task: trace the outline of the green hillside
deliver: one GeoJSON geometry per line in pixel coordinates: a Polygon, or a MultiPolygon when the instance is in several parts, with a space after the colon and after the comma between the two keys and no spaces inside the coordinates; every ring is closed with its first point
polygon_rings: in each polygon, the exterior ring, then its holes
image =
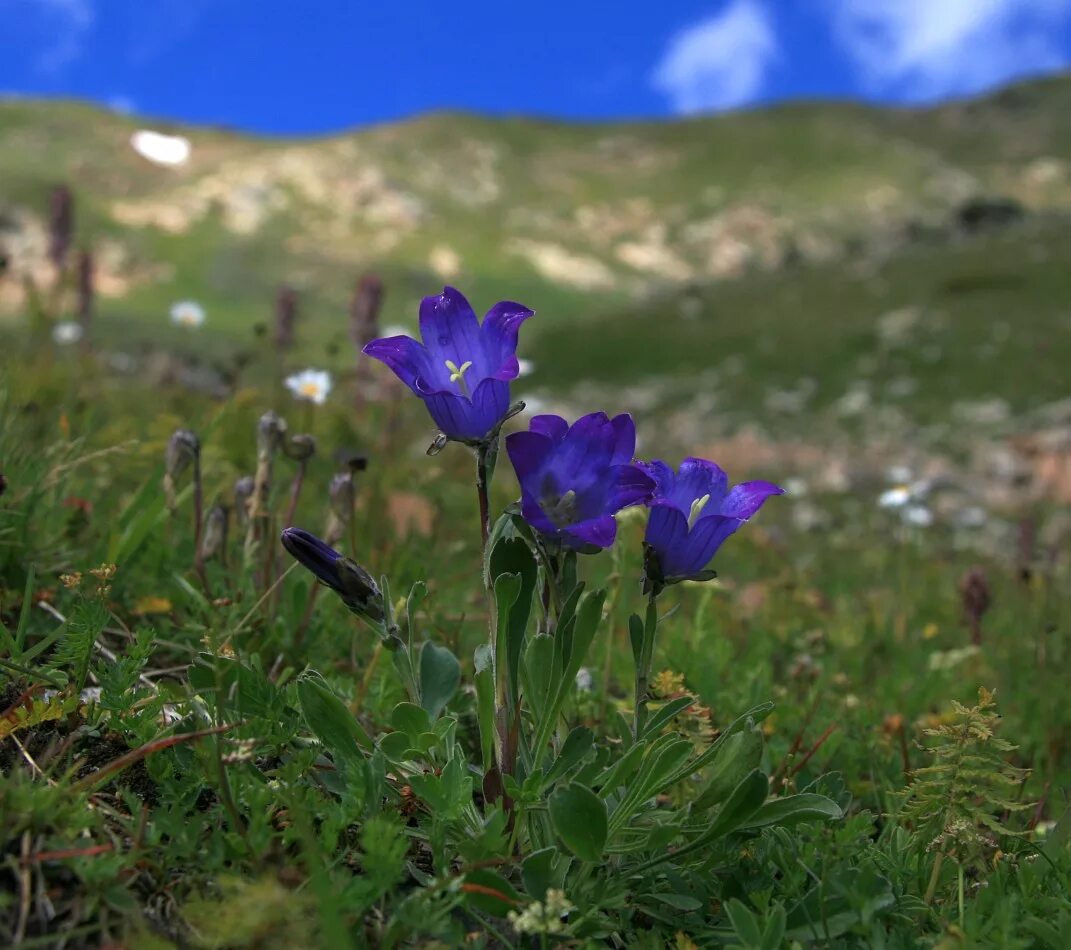
{"type": "Polygon", "coordinates": [[[506,294],[536,307],[542,327],[575,325],[578,319],[677,287],[734,281],[757,288],[731,295],[757,301],[771,273],[779,285],[786,267],[834,267],[913,252],[912,235],[946,233],[965,202],[995,196],[1012,198],[1031,213],[1071,210],[1071,77],[1015,86],[987,99],[921,111],[887,110],[837,103],[793,104],[760,111],[674,122],[591,125],[439,114],[323,138],[279,140],[149,122],[78,103],[9,100],[0,104],[0,241],[11,264],[0,307],[7,323],[20,311],[19,275],[44,275],[44,218],[50,188],[63,181],[75,189],[78,240],[97,248],[101,280],[100,332],[111,339],[181,342],[166,324],[167,307],[176,299],[195,298],[206,306],[215,339],[244,345],[254,324],[267,319],[277,285],[292,282],[302,293],[304,355],[324,361],[323,343],[345,340],[345,307],[354,278],[372,268],[389,283],[385,323],[411,322],[416,299],[445,281],[457,282],[483,306],[506,294]],[[192,140],[192,159],[180,168],[155,167],[134,152],[127,140],[139,126],[179,132],[192,140]]]}

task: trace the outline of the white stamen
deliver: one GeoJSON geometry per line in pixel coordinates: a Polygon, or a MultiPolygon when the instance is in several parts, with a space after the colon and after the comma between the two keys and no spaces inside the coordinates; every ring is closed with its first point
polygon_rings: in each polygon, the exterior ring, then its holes
{"type": "Polygon", "coordinates": [[[465,396],[470,396],[464,377],[464,375],[472,365],[472,361],[466,361],[462,363],[460,367],[452,360],[445,360],[445,365],[450,372],[450,381],[458,385],[460,389],[465,396]]]}
{"type": "Polygon", "coordinates": [[[710,499],[710,493],[696,499],[692,502],[688,519],[688,528],[691,529],[710,499]]]}

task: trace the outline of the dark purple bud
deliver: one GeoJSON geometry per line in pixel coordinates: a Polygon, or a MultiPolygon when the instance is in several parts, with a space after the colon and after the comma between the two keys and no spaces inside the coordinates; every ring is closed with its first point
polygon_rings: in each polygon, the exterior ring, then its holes
{"type": "Polygon", "coordinates": [[[964,613],[970,630],[972,643],[980,646],[982,638],[981,619],[991,606],[991,589],[985,572],[980,567],[974,567],[966,573],[960,583],[960,591],[964,613]]]}
{"type": "Polygon", "coordinates": [[[335,591],[351,611],[374,622],[381,622],[385,615],[382,594],[370,574],[355,562],[344,556],[317,537],[300,528],[288,527],[282,532],[281,541],[286,550],[303,566],[314,574],[321,583],[335,591]]]}
{"type": "Polygon", "coordinates": [[[351,305],[351,338],[359,351],[378,336],[379,317],[384,295],[384,286],[382,281],[377,275],[369,274],[360,278],[356,286],[351,305]]]}
{"type": "Polygon", "coordinates": [[[276,297],[275,314],[275,345],[281,350],[290,348],[294,341],[294,326],[296,321],[298,300],[296,291],[291,287],[284,285],[279,290],[276,297]]]}

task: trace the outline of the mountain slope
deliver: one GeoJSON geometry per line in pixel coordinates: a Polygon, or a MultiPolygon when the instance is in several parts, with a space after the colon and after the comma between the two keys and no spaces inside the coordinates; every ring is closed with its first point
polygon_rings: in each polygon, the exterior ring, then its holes
{"type": "Polygon", "coordinates": [[[603,310],[664,288],[775,271],[801,262],[820,266],[893,253],[912,233],[944,228],[964,202],[981,195],[1010,196],[1028,209],[1050,212],[1071,209],[1071,78],[1060,77],[1010,88],[986,99],[921,111],[884,110],[849,104],[815,103],[677,122],[592,125],[440,114],[323,138],[284,141],[250,137],[223,130],[151,126],[185,133],[194,144],[190,162],[176,170],[147,164],[127,143],[140,121],[77,103],[17,101],[0,102],[0,244],[10,260],[9,276],[0,286],[0,312],[21,309],[21,276],[46,280],[44,212],[52,186],[65,181],[76,191],[78,239],[97,251],[103,334],[167,338],[166,309],[176,298],[200,299],[220,340],[246,341],[252,325],[267,319],[276,287],[286,281],[302,291],[302,338],[310,356],[345,339],[345,305],[355,276],[369,268],[388,278],[387,322],[411,322],[415,300],[445,281],[458,282],[484,307],[502,295],[518,298],[540,310],[541,324],[570,323],[592,308],[603,310]]]}

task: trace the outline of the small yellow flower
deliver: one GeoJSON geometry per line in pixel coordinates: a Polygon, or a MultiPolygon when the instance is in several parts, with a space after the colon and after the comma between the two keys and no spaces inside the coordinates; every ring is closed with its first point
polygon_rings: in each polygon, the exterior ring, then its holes
{"type": "Polygon", "coordinates": [[[75,588],[81,583],[82,575],[80,572],[73,572],[60,575],[60,581],[66,588],[71,589],[75,588]]]}
{"type": "Polygon", "coordinates": [[[168,614],[172,609],[172,604],[168,598],[150,595],[141,598],[135,603],[134,610],[135,614],[141,616],[168,614]]]}
{"type": "Polygon", "coordinates": [[[933,622],[930,622],[925,625],[922,631],[922,636],[924,640],[930,640],[937,636],[939,632],[939,628],[937,624],[933,622]]]}
{"type": "Polygon", "coordinates": [[[652,682],[652,689],[655,695],[661,698],[671,697],[684,691],[684,675],[670,670],[663,670],[655,676],[652,682]]]}

